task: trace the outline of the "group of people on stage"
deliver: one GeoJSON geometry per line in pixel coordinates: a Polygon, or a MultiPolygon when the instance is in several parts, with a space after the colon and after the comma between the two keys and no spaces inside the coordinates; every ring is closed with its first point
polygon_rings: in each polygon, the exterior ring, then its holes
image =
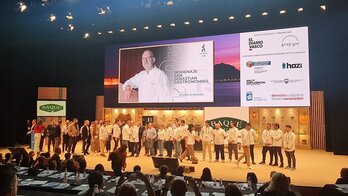
{"type": "MultiPolygon", "coordinates": [[[[236,122],[231,122],[227,131],[221,128],[221,124],[217,123],[212,128],[208,120],[201,129],[196,131],[196,126],[192,124],[187,125],[184,120],[176,119],[175,124],[157,125],[150,123],[144,125],[129,120],[125,121],[116,120],[113,124],[109,121],[91,121],[85,120],[81,129],[78,124],[78,120],[75,117],[72,121],[66,120],[64,124],[60,121],[51,120],[44,126],[39,119],[37,123],[34,119],[32,129],[35,134],[35,139],[34,152],[38,153],[42,151],[43,141],[48,137],[48,152],[52,143],[53,149],[59,147],[62,139],[62,150],[71,153],[75,153],[76,144],[81,138],[82,142],[82,151],[86,156],[89,152],[98,153],[102,156],[106,156],[105,152],[115,151],[120,144],[124,144],[129,150],[130,156],[138,157],[142,146],[144,147],[146,156],[156,156],[159,150],[158,156],[164,156],[164,149],[166,149],[167,157],[175,157],[182,161],[186,157],[194,164],[198,163],[198,159],[195,155],[194,146],[196,141],[201,141],[203,152],[203,162],[209,155],[209,162],[212,162],[212,146],[214,146],[215,156],[215,162],[221,161],[225,162],[225,143],[227,140],[228,158],[231,163],[233,156],[237,165],[244,157],[248,167],[252,169],[251,164],[255,164],[254,147],[257,135],[254,129],[251,128],[251,124],[248,123],[244,129],[239,130],[236,126],[236,122]],[[243,149],[242,155],[238,156],[238,149],[243,149]],[[112,142],[115,147],[111,150],[112,142]]],[[[282,152],[282,147],[284,147],[286,156],[288,160],[288,168],[293,170],[296,169],[295,147],[295,135],[292,131],[290,125],[285,125],[285,132],[279,129],[279,123],[272,124],[267,123],[266,128],[262,133],[262,160],[259,164],[264,164],[266,160],[266,153],[270,152],[270,165],[274,166],[278,166],[278,157],[280,160],[280,167],[284,167],[282,152]]]]}

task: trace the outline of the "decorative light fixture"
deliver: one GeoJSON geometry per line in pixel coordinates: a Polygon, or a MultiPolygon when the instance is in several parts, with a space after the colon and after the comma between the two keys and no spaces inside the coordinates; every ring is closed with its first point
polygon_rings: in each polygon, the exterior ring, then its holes
{"type": "Polygon", "coordinates": [[[112,34],[114,32],[112,30],[108,30],[108,34],[112,34]]]}
{"type": "Polygon", "coordinates": [[[250,18],[251,16],[251,14],[247,14],[246,13],[245,18],[250,18]]]}
{"type": "Polygon", "coordinates": [[[89,33],[85,33],[83,37],[85,39],[89,38],[90,36],[90,34],[89,33]]]}
{"type": "Polygon", "coordinates": [[[267,16],[268,14],[268,12],[262,12],[261,16],[262,15],[263,16],[267,16]]]}
{"type": "Polygon", "coordinates": [[[106,12],[107,11],[102,8],[98,8],[99,12],[97,13],[100,15],[105,15],[106,12]]]}
{"type": "Polygon", "coordinates": [[[18,8],[20,12],[25,12],[23,11],[27,10],[27,7],[25,3],[23,2],[18,2],[19,7],[18,8]]]}
{"type": "Polygon", "coordinates": [[[66,16],[66,17],[68,20],[72,20],[73,18],[72,14],[69,12],[68,12],[66,16]]]}
{"type": "Polygon", "coordinates": [[[166,3],[166,5],[170,6],[175,4],[174,3],[172,0],[168,0],[166,3]]]}
{"type": "Polygon", "coordinates": [[[118,30],[122,33],[126,31],[123,29],[118,30]]]}
{"type": "Polygon", "coordinates": [[[228,19],[231,20],[235,19],[235,17],[233,16],[229,16],[228,19]]]}
{"type": "Polygon", "coordinates": [[[198,20],[198,23],[202,24],[204,21],[202,20],[198,20]]]}
{"type": "Polygon", "coordinates": [[[176,26],[175,23],[170,23],[171,28],[172,27],[175,27],[176,26]]]}
{"type": "Polygon", "coordinates": [[[189,21],[185,21],[184,23],[185,25],[189,25],[190,24],[189,21]]]}
{"type": "Polygon", "coordinates": [[[48,21],[51,22],[55,21],[56,20],[56,16],[54,14],[50,14],[48,21]]]}
{"type": "Polygon", "coordinates": [[[67,30],[69,31],[73,31],[74,29],[74,28],[73,24],[68,24],[68,26],[67,30]]]}
{"type": "Polygon", "coordinates": [[[280,10],[279,14],[280,13],[281,14],[285,14],[286,12],[286,10],[280,10]]]}
{"type": "Polygon", "coordinates": [[[162,26],[163,25],[159,24],[158,23],[157,28],[162,28],[162,26]]]}
{"type": "Polygon", "coordinates": [[[48,0],[42,0],[41,6],[46,6],[48,4],[48,0]]]}
{"type": "Polygon", "coordinates": [[[213,21],[216,22],[218,21],[218,18],[213,18],[213,21]]]}
{"type": "Polygon", "coordinates": [[[102,35],[102,33],[101,32],[97,32],[98,35],[102,35]]]}
{"type": "Polygon", "coordinates": [[[320,6],[321,10],[325,11],[326,9],[326,5],[322,5],[320,6]]]}
{"type": "Polygon", "coordinates": [[[137,30],[134,26],[134,28],[132,28],[132,31],[136,31],[137,30]]]}
{"type": "Polygon", "coordinates": [[[147,30],[149,29],[149,26],[144,26],[144,29],[147,30]]]}
{"type": "Polygon", "coordinates": [[[298,8],[298,12],[301,12],[305,9],[302,8],[298,8]]]}

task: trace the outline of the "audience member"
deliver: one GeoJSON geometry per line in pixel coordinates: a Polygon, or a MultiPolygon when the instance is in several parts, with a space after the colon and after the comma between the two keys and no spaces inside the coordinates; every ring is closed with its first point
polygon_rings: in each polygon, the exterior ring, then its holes
{"type": "Polygon", "coordinates": [[[115,195],[120,196],[126,195],[135,196],[137,195],[135,187],[129,183],[130,181],[135,180],[139,180],[143,181],[146,187],[147,195],[151,196],[155,196],[154,190],[153,189],[148,179],[145,175],[140,172],[134,172],[132,173],[126,172],[121,175],[116,187],[115,195]],[[127,180],[126,178],[127,176],[127,180]]]}
{"type": "Polygon", "coordinates": [[[15,169],[12,164],[8,164],[4,165],[0,165],[0,177],[1,175],[0,182],[0,195],[9,196],[16,196],[17,194],[18,180],[15,169]]]}
{"type": "MultiPolygon", "coordinates": [[[[171,195],[176,196],[185,196],[188,189],[184,180],[180,177],[175,177],[173,180],[173,177],[168,177],[166,181],[165,186],[163,189],[162,196],[166,196],[169,189],[170,188],[171,195]]],[[[200,196],[202,195],[199,190],[196,183],[192,177],[189,177],[185,176],[184,179],[186,180],[193,190],[193,191],[196,196],[200,196]]]]}
{"type": "Polygon", "coordinates": [[[253,172],[248,172],[247,175],[247,181],[249,181],[250,179],[251,183],[256,183],[254,184],[258,183],[258,180],[256,174],[253,172]]]}
{"type": "Polygon", "coordinates": [[[169,169],[167,165],[161,165],[160,168],[160,174],[155,177],[161,179],[166,179],[167,178],[167,174],[169,169]]]}
{"type": "Polygon", "coordinates": [[[4,164],[7,164],[12,162],[12,154],[10,153],[6,153],[5,156],[4,164]]]}
{"type": "Polygon", "coordinates": [[[61,169],[61,161],[60,159],[61,149],[58,147],[54,149],[54,153],[50,159],[50,161],[52,160],[56,161],[57,166],[57,170],[60,171],[61,169]]]}
{"type": "Polygon", "coordinates": [[[182,166],[178,166],[176,170],[176,171],[175,175],[178,176],[184,176],[184,167],[182,166]]]}
{"type": "Polygon", "coordinates": [[[200,178],[201,181],[213,181],[213,180],[212,176],[211,171],[210,169],[206,167],[206,168],[203,169],[202,174],[200,178]]]}
{"type": "Polygon", "coordinates": [[[111,165],[114,172],[115,176],[121,176],[121,172],[126,168],[126,159],[127,151],[126,153],[127,145],[123,144],[118,149],[114,151],[109,154],[108,161],[111,161],[111,165]]]}
{"type": "Polygon", "coordinates": [[[230,185],[232,184],[228,185],[225,189],[225,196],[241,196],[243,195],[241,191],[236,185],[230,185]]]}
{"type": "Polygon", "coordinates": [[[295,196],[295,193],[291,192],[290,190],[289,183],[287,178],[284,174],[276,172],[272,177],[272,178],[269,185],[262,194],[262,195],[267,196],[273,195],[286,196],[295,196]]]}
{"type": "MultiPolygon", "coordinates": [[[[265,190],[269,185],[270,183],[271,182],[269,181],[265,183],[260,187],[259,188],[255,194],[256,195],[260,193],[260,194],[265,191],[265,190]]],[[[272,176],[277,172],[275,171],[271,171],[270,174],[270,180],[272,179],[272,176]]]]}
{"type": "Polygon", "coordinates": [[[337,179],[335,184],[348,184],[348,168],[342,168],[340,172],[340,177],[342,177],[337,179]]]}
{"type": "Polygon", "coordinates": [[[96,165],[94,170],[99,172],[103,174],[105,173],[105,170],[103,165],[102,164],[98,164],[96,165]]]}
{"type": "Polygon", "coordinates": [[[95,195],[104,195],[102,189],[104,185],[104,181],[102,173],[96,171],[93,171],[89,174],[88,178],[88,182],[89,188],[87,191],[83,191],[77,195],[86,195],[90,196],[95,195]]]}
{"type": "Polygon", "coordinates": [[[123,183],[121,186],[117,195],[121,196],[125,195],[130,196],[137,196],[137,194],[134,184],[128,183],[123,183]]]}
{"type": "Polygon", "coordinates": [[[35,161],[33,167],[38,169],[42,169],[46,170],[48,166],[46,162],[46,158],[43,156],[39,156],[35,161]]]}
{"type": "Polygon", "coordinates": [[[87,165],[87,163],[84,156],[80,156],[78,160],[77,161],[77,162],[79,166],[79,171],[80,173],[84,173],[86,169],[87,165]]]}
{"type": "Polygon", "coordinates": [[[56,160],[51,160],[53,159],[49,160],[49,162],[48,166],[49,170],[55,170],[56,172],[57,168],[57,164],[56,160]]]}
{"type": "Polygon", "coordinates": [[[67,168],[67,161],[71,159],[71,154],[69,153],[65,153],[64,158],[65,156],[65,161],[64,159],[61,163],[61,171],[65,171],[67,168]]]}
{"type": "Polygon", "coordinates": [[[135,165],[133,168],[133,172],[141,172],[141,167],[139,165],[135,165]]]}

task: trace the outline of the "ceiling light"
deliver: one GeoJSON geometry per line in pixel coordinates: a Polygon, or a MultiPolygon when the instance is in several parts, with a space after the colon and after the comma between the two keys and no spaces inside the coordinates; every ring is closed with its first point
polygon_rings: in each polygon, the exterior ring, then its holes
{"type": "Polygon", "coordinates": [[[157,28],[162,28],[162,26],[163,25],[159,24],[158,23],[157,28]]]}
{"type": "Polygon", "coordinates": [[[59,28],[62,30],[65,28],[61,27],[59,28]]]}
{"type": "Polygon", "coordinates": [[[298,8],[298,12],[301,12],[305,9],[302,8],[298,8]]]}
{"type": "Polygon", "coordinates": [[[252,16],[250,14],[246,14],[245,17],[246,18],[250,18],[252,16]]]}
{"type": "Polygon", "coordinates": [[[229,16],[228,18],[229,20],[233,20],[235,17],[233,16],[229,16]]]}
{"type": "Polygon", "coordinates": [[[201,23],[199,24],[203,23],[203,20],[198,20],[198,23],[201,23]]]}
{"type": "Polygon", "coordinates": [[[42,0],[42,1],[41,5],[44,6],[46,6],[48,4],[48,0],[42,0]]]}
{"type": "Polygon", "coordinates": [[[106,31],[109,33],[107,34],[112,34],[114,32],[111,30],[106,31]]]}
{"type": "Polygon", "coordinates": [[[74,29],[74,28],[73,24],[68,24],[68,26],[67,30],[69,31],[73,31],[74,29]]]}
{"type": "Polygon", "coordinates": [[[218,21],[218,18],[213,18],[213,21],[216,22],[218,21]]]}
{"type": "Polygon", "coordinates": [[[123,29],[118,30],[122,33],[126,31],[123,29]]]}
{"type": "Polygon", "coordinates": [[[107,11],[102,8],[98,8],[99,12],[97,13],[100,15],[104,15],[106,12],[107,11]]]}
{"type": "Polygon", "coordinates": [[[190,24],[189,21],[185,21],[184,23],[185,25],[189,25],[190,24]]]}
{"type": "Polygon", "coordinates": [[[172,27],[175,27],[176,26],[175,23],[170,23],[171,28],[172,27]]]}
{"type": "Polygon", "coordinates": [[[286,12],[286,10],[280,10],[279,14],[280,13],[281,14],[285,14],[286,12]]]}
{"type": "Polygon", "coordinates": [[[320,7],[324,12],[326,9],[326,5],[321,5],[320,7]]]}
{"type": "Polygon", "coordinates": [[[20,12],[24,12],[27,8],[27,7],[24,2],[20,2],[18,3],[19,5],[19,10],[20,12]]]}
{"type": "Polygon", "coordinates": [[[102,35],[102,33],[101,32],[97,32],[98,35],[102,35]]]}
{"type": "Polygon", "coordinates": [[[73,18],[72,14],[69,12],[68,13],[66,16],[67,19],[72,20],[73,18]]]}
{"type": "Polygon", "coordinates": [[[132,31],[136,31],[137,30],[134,26],[134,28],[132,28],[132,31]]]}
{"type": "Polygon", "coordinates": [[[90,34],[89,33],[85,33],[83,37],[85,39],[89,38],[90,36],[90,34]]]}
{"type": "Polygon", "coordinates": [[[170,0],[168,1],[167,1],[166,5],[170,6],[174,4],[175,3],[171,0],[170,0]]]}
{"type": "Polygon", "coordinates": [[[56,20],[56,16],[54,14],[50,14],[49,21],[50,22],[52,22],[56,20]]]}
{"type": "Polygon", "coordinates": [[[147,30],[150,28],[147,26],[145,26],[144,29],[147,30]]]}
{"type": "Polygon", "coordinates": [[[262,12],[262,16],[267,16],[268,14],[268,12],[262,12]]]}

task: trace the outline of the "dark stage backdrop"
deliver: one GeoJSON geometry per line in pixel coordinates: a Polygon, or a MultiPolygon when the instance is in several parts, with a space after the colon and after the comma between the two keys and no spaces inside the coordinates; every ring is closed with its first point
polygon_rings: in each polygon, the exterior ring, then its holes
{"type": "Polygon", "coordinates": [[[84,119],[95,119],[95,96],[103,94],[104,59],[106,46],[160,40],[243,32],[271,29],[305,26],[309,26],[310,64],[310,78],[311,90],[323,90],[325,94],[326,124],[327,150],[332,151],[336,154],[348,154],[348,131],[346,127],[348,106],[348,75],[348,28],[346,24],[348,20],[347,4],[346,0],[327,1],[328,10],[324,13],[314,9],[308,9],[302,14],[289,14],[279,17],[275,16],[265,17],[255,17],[250,20],[240,19],[226,25],[218,25],[208,24],[197,27],[183,28],[178,27],[174,30],[164,28],[159,31],[154,31],[130,33],[126,33],[121,36],[109,36],[109,38],[99,39],[83,40],[80,35],[74,36],[52,32],[44,32],[50,36],[40,37],[43,33],[35,35],[21,33],[25,27],[17,25],[11,18],[6,16],[9,22],[1,26],[14,32],[6,37],[0,35],[1,51],[1,68],[2,104],[1,109],[3,118],[0,133],[0,146],[11,146],[25,141],[25,120],[35,117],[37,86],[64,86],[68,88],[67,114],[68,119],[75,117],[80,118],[80,123],[84,119]]]}

